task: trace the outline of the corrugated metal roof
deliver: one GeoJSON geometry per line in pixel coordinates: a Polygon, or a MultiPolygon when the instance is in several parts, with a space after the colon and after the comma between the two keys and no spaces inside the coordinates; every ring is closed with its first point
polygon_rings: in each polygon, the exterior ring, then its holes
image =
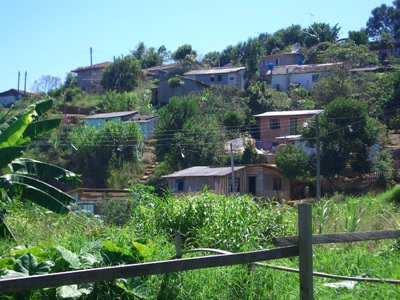
{"type": "MultiPolygon", "coordinates": [[[[221,176],[225,176],[231,173],[233,168],[229,167],[220,167],[200,166],[196,166],[194,167],[188,168],[162,177],[165,178],[187,177],[202,177],[221,176]]],[[[239,167],[234,167],[234,171],[237,171],[242,169],[246,167],[244,166],[237,166],[239,167]]]]}
{"type": "Polygon", "coordinates": [[[107,118],[122,117],[132,115],[134,115],[138,113],[137,111],[130,111],[126,112],[117,112],[107,113],[103,113],[92,115],[85,117],[85,119],[92,119],[107,118]]]}
{"type": "Polygon", "coordinates": [[[240,67],[238,68],[217,68],[202,70],[194,70],[187,72],[183,74],[184,76],[197,75],[201,75],[218,74],[222,74],[236,72],[240,71],[245,69],[245,67],[240,67]]]}
{"type": "Polygon", "coordinates": [[[314,114],[312,115],[318,114],[323,112],[323,110],[297,110],[295,111],[273,111],[262,113],[263,114],[254,115],[254,117],[259,117],[278,116],[288,116],[303,115],[314,114]]]}

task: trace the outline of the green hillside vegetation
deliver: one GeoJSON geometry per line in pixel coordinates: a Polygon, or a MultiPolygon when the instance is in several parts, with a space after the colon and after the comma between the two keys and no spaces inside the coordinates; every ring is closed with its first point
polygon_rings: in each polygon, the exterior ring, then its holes
{"type": "MultiPolygon", "coordinates": [[[[137,195],[126,201],[112,200],[103,207],[102,220],[80,211],[63,216],[57,215],[27,204],[16,203],[10,208],[7,220],[15,235],[15,240],[3,241],[0,251],[1,258],[2,276],[11,276],[17,262],[28,253],[36,258],[38,263],[47,262],[49,273],[114,265],[166,260],[175,256],[174,235],[177,230],[182,234],[182,250],[201,248],[211,248],[234,252],[239,252],[273,248],[272,238],[276,236],[289,236],[297,234],[297,211],[295,207],[278,205],[274,203],[257,203],[249,196],[227,197],[213,194],[209,192],[179,198],[167,195],[158,198],[151,189],[137,185],[132,191],[137,195]]],[[[98,299],[104,297],[116,299],[293,299],[299,296],[299,275],[266,267],[239,265],[176,273],[164,276],[160,275],[81,285],[74,289],[87,289],[88,295],[82,295],[79,299],[98,299]]],[[[319,204],[313,203],[313,233],[331,233],[393,229],[398,228],[400,192],[400,185],[377,196],[368,195],[360,198],[338,196],[323,199],[319,204]]],[[[398,240],[382,240],[381,241],[319,245],[313,247],[314,271],[344,276],[389,279],[396,279],[400,277],[398,265],[400,260],[398,240]]],[[[343,281],[319,277],[314,278],[314,294],[316,299],[377,299],[396,299],[399,292],[397,285],[357,282],[352,289],[327,287],[326,283],[339,283],[343,281]]],[[[19,299],[54,299],[56,293],[66,296],[62,289],[52,288],[10,295],[19,299]]],[[[298,258],[268,261],[268,264],[298,269],[298,258]]],[[[185,258],[201,255],[201,253],[185,254],[185,258]]]]}

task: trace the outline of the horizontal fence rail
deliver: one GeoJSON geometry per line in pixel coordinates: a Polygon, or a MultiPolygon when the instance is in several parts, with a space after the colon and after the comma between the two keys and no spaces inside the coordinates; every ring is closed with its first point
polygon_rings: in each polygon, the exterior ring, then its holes
{"type": "Polygon", "coordinates": [[[269,260],[299,256],[299,246],[290,247],[231,254],[226,254],[184,259],[179,259],[167,261],[118,266],[74,271],[43,275],[29,276],[20,278],[4,279],[0,280],[0,293],[9,293],[52,287],[74,284],[86,283],[100,281],[112,280],[120,278],[128,278],[142,276],[162,274],[215,267],[229,266],[239,264],[245,264],[269,260]]]}
{"type": "MultiPolygon", "coordinates": [[[[387,239],[393,239],[400,238],[400,230],[385,230],[381,231],[359,232],[348,233],[328,234],[312,235],[312,244],[336,243],[365,241],[387,239]]],[[[293,236],[291,237],[276,237],[272,240],[274,245],[279,247],[297,245],[299,244],[299,240],[298,236],[293,236]]]]}

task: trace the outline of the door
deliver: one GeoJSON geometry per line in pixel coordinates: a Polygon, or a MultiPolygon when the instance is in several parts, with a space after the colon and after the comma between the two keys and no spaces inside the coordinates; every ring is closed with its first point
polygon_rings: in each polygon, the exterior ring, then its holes
{"type": "Polygon", "coordinates": [[[297,133],[297,118],[291,118],[290,121],[290,135],[296,135],[297,133]]]}
{"type": "Polygon", "coordinates": [[[248,178],[248,183],[249,193],[255,196],[256,196],[256,176],[251,176],[249,177],[248,178]]]}

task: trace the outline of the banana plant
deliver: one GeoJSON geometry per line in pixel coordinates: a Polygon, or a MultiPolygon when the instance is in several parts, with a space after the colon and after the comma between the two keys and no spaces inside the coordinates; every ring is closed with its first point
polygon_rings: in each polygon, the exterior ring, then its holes
{"type": "MultiPolygon", "coordinates": [[[[52,99],[43,100],[31,105],[17,114],[13,115],[8,112],[0,117],[0,201],[8,203],[17,199],[31,201],[52,211],[58,213],[67,213],[69,210],[69,205],[75,201],[75,199],[59,189],[45,182],[44,179],[52,178],[63,184],[67,184],[71,186],[78,187],[81,182],[78,175],[74,173],[54,165],[22,157],[25,149],[24,144],[34,139],[42,136],[58,128],[61,123],[61,119],[57,118],[51,119],[43,118],[43,115],[53,108],[55,101],[52,99]]],[[[0,236],[4,236],[12,234],[6,224],[2,214],[0,214],[0,236]]]]}

